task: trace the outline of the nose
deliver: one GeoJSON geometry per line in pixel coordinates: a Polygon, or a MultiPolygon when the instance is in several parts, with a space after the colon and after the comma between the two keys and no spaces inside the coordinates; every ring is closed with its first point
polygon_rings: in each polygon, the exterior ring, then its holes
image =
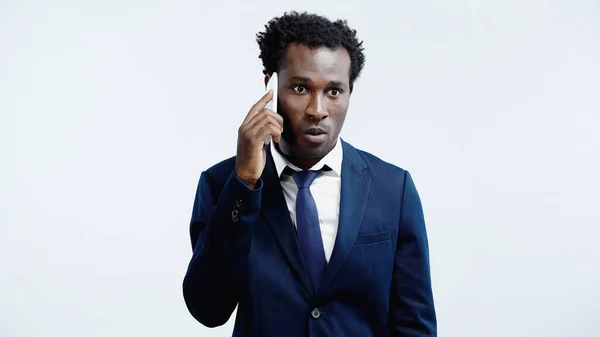
{"type": "Polygon", "coordinates": [[[317,94],[312,95],[311,100],[305,112],[306,115],[312,120],[318,121],[323,119],[328,116],[327,107],[327,101],[325,97],[319,93],[315,93],[317,94]]]}

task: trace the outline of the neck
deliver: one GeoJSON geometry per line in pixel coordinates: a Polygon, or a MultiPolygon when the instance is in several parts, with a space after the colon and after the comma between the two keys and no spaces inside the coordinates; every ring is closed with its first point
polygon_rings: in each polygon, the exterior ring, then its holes
{"type": "MultiPolygon", "coordinates": [[[[320,161],[324,157],[316,158],[300,158],[292,156],[287,154],[284,150],[289,147],[285,144],[282,138],[279,143],[273,143],[277,151],[286,159],[291,163],[296,166],[303,170],[308,170],[320,161]],[[284,149],[282,151],[282,144],[284,149]]],[[[287,151],[288,153],[292,151],[287,151]]]]}

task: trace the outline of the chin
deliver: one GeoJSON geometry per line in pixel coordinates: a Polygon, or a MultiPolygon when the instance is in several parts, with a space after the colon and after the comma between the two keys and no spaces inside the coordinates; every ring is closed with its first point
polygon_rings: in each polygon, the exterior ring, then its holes
{"type": "Polygon", "coordinates": [[[293,138],[292,143],[282,138],[279,145],[285,153],[286,152],[293,157],[299,158],[316,159],[320,159],[326,155],[333,147],[335,145],[333,140],[329,138],[321,143],[311,143],[303,140],[303,136],[293,138]]]}
{"type": "Polygon", "coordinates": [[[300,150],[302,156],[313,159],[319,159],[325,156],[330,151],[332,147],[330,142],[325,142],[321,144],[304,144],[300,150]]]}

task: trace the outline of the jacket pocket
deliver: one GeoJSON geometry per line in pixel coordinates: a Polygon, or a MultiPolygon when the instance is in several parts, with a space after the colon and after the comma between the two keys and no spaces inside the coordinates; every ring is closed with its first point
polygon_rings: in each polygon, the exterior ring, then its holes
{"type": "Polygon", "coordinates": [[[372,233],[362,234],[357,235],[354,245],[360,245],[376,243],[384,241],[391,239],[391,229],[388,229],[388,230],[376,233],[372,233]]]}

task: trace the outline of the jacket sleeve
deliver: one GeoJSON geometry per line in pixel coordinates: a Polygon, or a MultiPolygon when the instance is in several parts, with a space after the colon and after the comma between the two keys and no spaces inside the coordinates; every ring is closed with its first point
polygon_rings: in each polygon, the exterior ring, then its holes
{"type": "Polygon", "coordinates": [[[228,321],[239,300],[240,288],[247,274],[247,258],[250,246],[251,229],[259,216],[261,202],[262,180],[258,181],[254,191],[246,186],[232,170],[222,189],[218,189],[208,172],[202,172],[199,182],[194,203],[190,227],[191,242],[193,254],[183,281],[183,295],[187,308],[194,318],[207,327],[221,326],[228,321]]]}
{"type": "Polygon", "coordinates": [[[396,247],[392,286],[391,308],[392,312],[392,336],[403,337],[437,337],[437,325],[432,290],[430,270],[428,240],[421,201],[410,173],[405,171],[397,249],[396,247]]]}

